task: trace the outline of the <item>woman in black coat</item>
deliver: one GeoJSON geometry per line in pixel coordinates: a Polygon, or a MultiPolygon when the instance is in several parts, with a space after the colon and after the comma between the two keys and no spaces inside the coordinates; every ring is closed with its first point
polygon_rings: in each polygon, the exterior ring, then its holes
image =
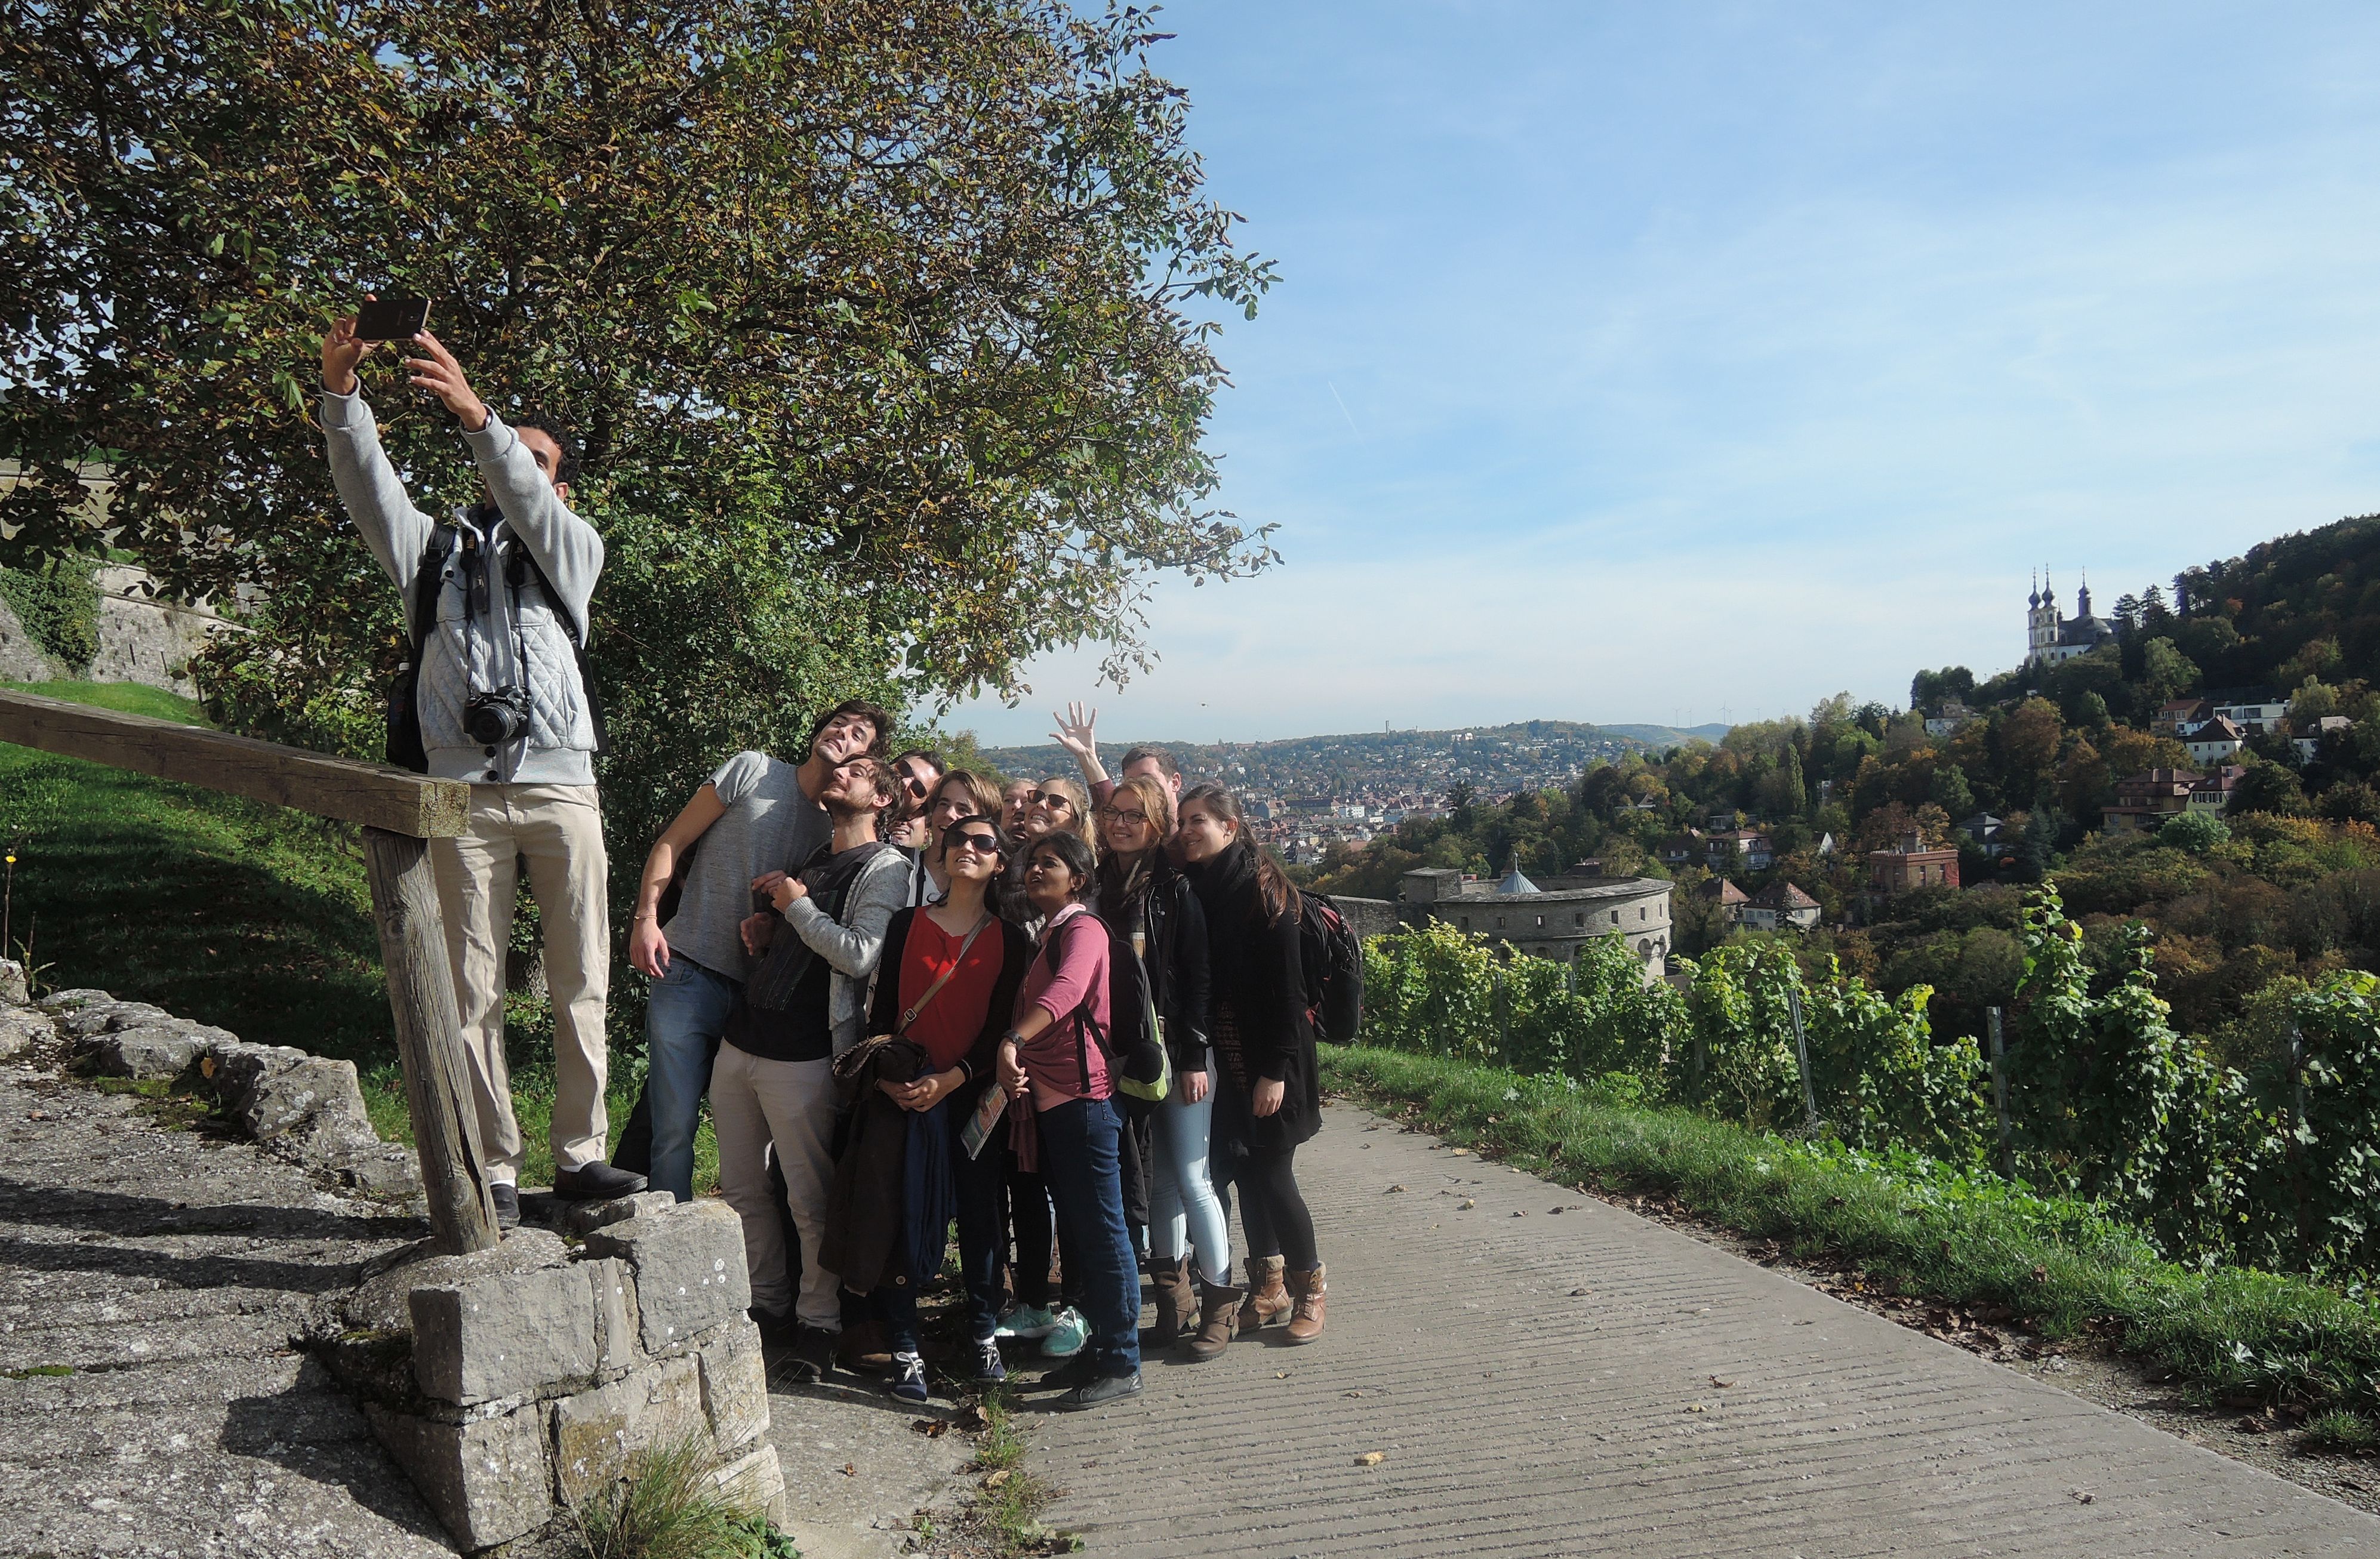
{"type": "Polygon", "coordinates": [[[1153,777],[1138,776],[1115,783],[1098,815],[1104,851],[1099,864],[1099,913],[1138,953],[1173,1074],[1172,1091],[1137,1121],[1151,1149],[1148,1217],[1150,1275],[1156,1292],[1156,1320],[1149,1345],[1162,1348],[1189,1336],[1189,1354],[1199,1361],[1220,1357],[1230,1342],[1243,1294],[1232,1285],[1227,1220],[1209,1169],[1213,1099],[1208,1033],[1210,960],[1202,905],[1184,875],[1168,858],[1164,841],[1174,832],[1175,812],[1170,789],[1153,777]],[[1195,1251],[1200,1287],[1192,1287],[1189,1271],[1195,1251]]]}
{"type": "Polygon", "coordinates": [[[1325,1329],[1326,1271],[1317,1251],[1313,1221],[1293,1174],[1294,1150],[1320,1129],[1320,1097],[1314,1033],[1306,1009],[1297,896],[1275,862],[1247,837],[1237,799],[1220,786],[1205,785],[1185,793],[1181,803],[1178,841],[1206,918],[1210,966],[1209,1033],[1218,1064],[1212,1145],[1217,1177],[1237,1182],[1248,1247],[1248,1295],[1238,1314],[1238,1330],[1249,1331],[1289,1315],[1291,1343],[1310,1343],[1325,1329]]]}

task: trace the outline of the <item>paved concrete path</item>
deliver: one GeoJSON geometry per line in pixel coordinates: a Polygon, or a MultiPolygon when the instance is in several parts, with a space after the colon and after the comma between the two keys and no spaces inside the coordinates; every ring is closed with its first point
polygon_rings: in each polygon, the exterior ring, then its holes
{"type": "Polygon", "coordinates": [[[292,1346],[317,1298],[354,1285],[361,1263],[419,1236],[419,1222],[323,1193],[304,1173],[246,1144],[162,1130],[125,1099],[65,1081],[22,1059],[0,1064],[0,1554],[179,1556],[361,1556],[399,1559],[452,1553],[441,1529],[372,1438],[361,1415],[321,1368],[292,1346]]]}
{"type": "Polygon", "coordinates": [[[1046,1518],[1084,1533],[1089,1553],[1187,1559],[1194,1555],[1801,1555],[2218,1556],[2380,1555],[2380,1520],[1842,1303],[1682,1234],[1337,1106],[1300,1161],[1333,1284],[1329,1334],[1305,1349],[1245,1339],[1214,1364],[1151,1363],[1143,1406],[1037,1420],[1037,1470],[1065,1491],[1046,1518]]]}

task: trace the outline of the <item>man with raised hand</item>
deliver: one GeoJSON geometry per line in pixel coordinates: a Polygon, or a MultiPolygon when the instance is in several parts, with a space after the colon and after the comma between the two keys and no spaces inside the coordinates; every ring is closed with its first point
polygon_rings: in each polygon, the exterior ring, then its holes
{"type": "Polygon", "coordinates": [[[415,507],[382,446],[356,372],[373,347],[346,318],[323,338],[322,420],[336,489],[373,555],[399,589],[413,652],[391,717],[391,760],[473,786],[466,833],[431,841],[484,1164],[500,1225],[516,1226],[523,1143],[513,1108],[504,1032],[504,973],[520,861],[540,910],[555,1046],[555,1093],[550,1134],[558,1195],[610,1198],[643,1190],[644,1179],[605,1165],[606,1004],[610,951],[605,856],[593,759],[601,750],[600,719],[582,668],[589,601],[605,560],[601,538],[568,506],[577,457],[561,423],[526,415],[508,427],[478,397],[455,356],[425,330],[410,338],[406,382],[436,396],[455,418],[486,496],[443,526],[415,507]]]}

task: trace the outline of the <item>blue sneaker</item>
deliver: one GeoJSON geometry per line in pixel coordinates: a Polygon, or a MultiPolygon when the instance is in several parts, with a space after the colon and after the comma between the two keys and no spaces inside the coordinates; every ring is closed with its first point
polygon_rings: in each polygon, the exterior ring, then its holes
{"type": "Polygon", "coordinates": [[[1044,1358],[1067,1359],[1076,1354],[1087,1341],[1087,1324],[1078,1311],[1072,1307],[1065,1307],[1057,1312],[1051,1328],[1044,1338],[1042,1351],[1044,1358]]]}
{"type": "Polygon", "coordinates": [[[929,1401],[930,1394],[921,1356],[915,1352],[897,1352],[892,1355],[893,1383],[890,1388],[891,1395],[901,1400],[921,1404],[929,1401]]]}
{"type": "Polygon", "coordinates": [[[987,1385],[1002,1383],[1007,1379],[1005,1365],[996,1338],[983,1338],[977,1343],[978,1360],[971,1379],[973,1384],[987,1385]]]}
{"type": "Polygon", "coordinates": [[[1038,1339],[1047,1337],[1056,1327],[1058,1318],[1047,1308],[1018,1304],[1002,1313],[993,1336],[1000,1339],[1038,1339]]]}

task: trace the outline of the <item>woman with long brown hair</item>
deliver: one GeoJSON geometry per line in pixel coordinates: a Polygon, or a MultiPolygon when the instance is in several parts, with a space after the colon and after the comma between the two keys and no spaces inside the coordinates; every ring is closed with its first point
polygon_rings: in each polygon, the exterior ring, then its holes
{"type": "Polygon", "coordinates": [[[1325,1328],[1326,1271],[1317,1250],[1313,1220],[1294,1177],[1293,1152],[1321,1126],[1318,1057],[1305,1004],[1297,894],[1275,861],[1248,837],[1237,798],[1220,785],[1196,786],[1182,798],[1178,839],[1206,918],[1211,964],[1210,1035],[1217,1058],[1213,1143],[1218,1177],[1237,1183],[1247,1249],[1248,1293],[1236,1321],[1243,1334],[1290,1315],[1289,1342],[1311,1343],[1325,1328]]]}
{"type": "Polygon", "coordinates": [[[1242,1295],[1232,1284],[1227,1220],[1208,1170],[1213,1101],[1208,1034],[1209,957],[1204,910],[1186,876],[1167,859],[1163,842],[1175,831],[1172,790],[1154,777],[1135,776],[1116,782],[1098,814],[1103,850],[1099,870],[1100,913],[1139,957],[1175,1080],[1172,1092],[1143,1119],[1153,1150],[1148,1215],[1149,1269],[1156,1291],[1156,1319],[1150,1345],[1163,1348],[1186,1336],[1192,1358],[1203,1360],[1221,1355],[1230,1341],[1242,1295]],[[1193,1289],[1188,1272],[1195,1251],[1200,1287],[1193,1289]]]}

